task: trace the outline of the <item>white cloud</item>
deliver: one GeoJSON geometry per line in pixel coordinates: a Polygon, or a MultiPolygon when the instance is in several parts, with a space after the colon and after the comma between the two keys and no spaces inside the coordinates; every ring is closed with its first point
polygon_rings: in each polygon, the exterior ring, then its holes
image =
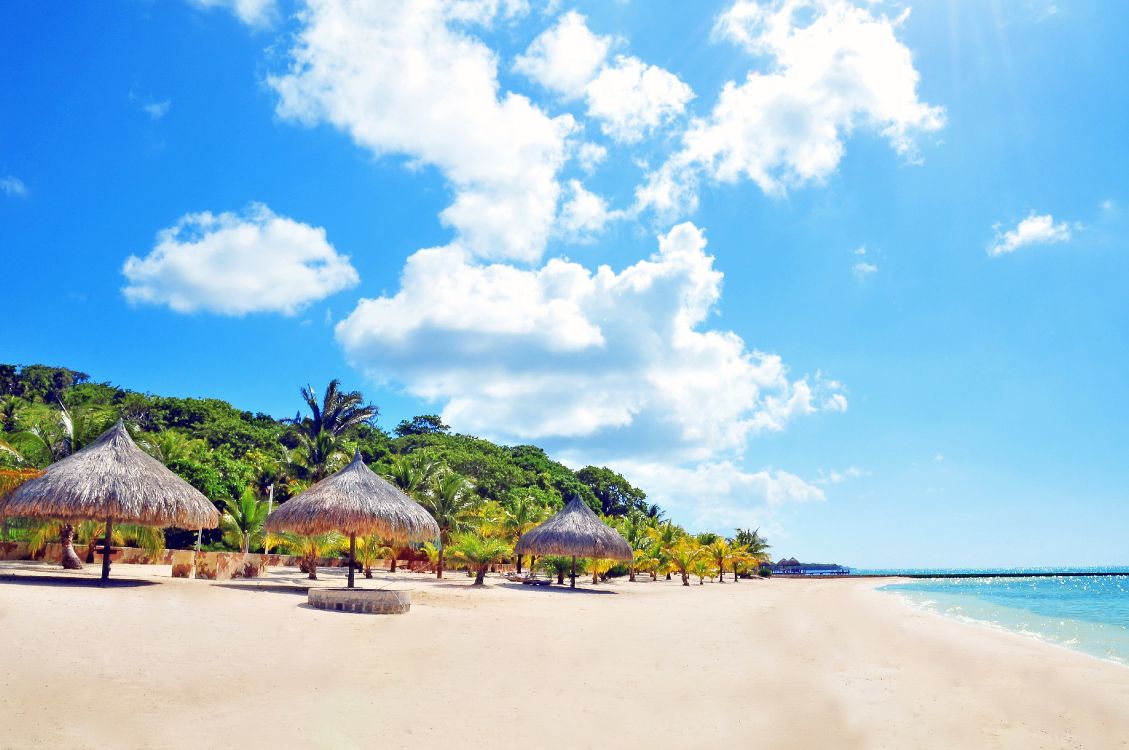
{"type": "Polygon", "coordinates": [[[515,69],[546,88],[568,99],[580,99],[585,95],[587,86],[596,76],[603,65],[612,43],[611,37],[598,36],[588,29],[584,16],[574,11],[570,11],[561,16],[556,25],[540,34],[530,45],[525,54],[518,57],[515,63],[515,69]]]}
{"type": "Polygon", "coordinates": [[[820,470],[818,479],[814,480],[814,484],[818,485],[839,484],[848,480],[858,478],[869,476],[871,472],[852,466],[842,471],[834,470],[826,471],[820,470]]]}
{"type": "Polygon", "coordinates": [[[326,240],[325,230],[276,215],[262,204],[252,204],[243,214],[206,212],[185,215],[172,227],[158,232],[156,246],[143,258],[129,256],[122,270],[129,283],[122,291],[131,303],[159,304],[184,313],[203,311],[236,316],[254,312],[278,312],[291,315],[310,303],[357,284],[359,279],[347,256],[339,255],[326,240]]]}
{"type": "Polygon", "coordinates": [[[1068,224],[1061,222],[1056,223],[1050,214],[1039,215],[1032,212],[1029,216],[1021,221],[1015,228],[1001,233],[997,224],[995,241],[988,249],[989,255],[996,256],[1011,253],[1028,245],[1059,243],[1069,241],[1071,237],[1071,230],[1068,224]]]}
{"type": "Polygon", "coordinates": [[[787,505],[826,501],[826,496],[820,487],[786,471],[768,469],[750,472],[729,461],[707,462],[690,467],[659,463],[620,461],[615,468],[648,493],[648,501],[657,503],[687,521],[691,528],[712,530],[719,533],[731,534],[734,528],[761,528],[772,525],[778,513],[787,505]]]}
{"type": "Polygon", "coordinates": [[[577,150],[577,160],[579,165],[584,172],[591,174],[607,157],[608,152],[606,148],[597,144],[586,142],[581,144],[577,150]]]}
{"type": "Polygon", "coordinates": [[[188,2],[200,8],[223,8],[234,14],[243,23],[254,28],[262,28],[272,24],[277,15],[277,9],[276,0],[188,0],[188,2]]]}
{"type": "Polygon", "coordinates": [[[29,194],[27,188],[23,181],[14,176],[10,175],[0,178],[0,190],[8,196],[19,197],[25,197],[29,194]]]}
{"type": "Polygon", "coordinates": [[[720,297],[722,277],[705,251],[705,237],[693,224],[684,223],[659,238],[659,252],[617,273],[604,265],[593,273],[578,264],[554,258],[540,269],[526,270],[503,264],[479,265],[456,246],[422,250],[409,258],[395,296],[363,300],[335,331],[350,360],[379,382],[400,382],[411,395],[440,402],[445,421],[461,430],[510,440],[558,440],[562,447],[582,445],[584,451],[628,456],[673,455],[680,460],[702,460],[723,451],[741,451],[749,435],[783,429],[793,418],[822,409],[845,409],[846,401],[834,383],[823,378],[791,380],[779,356],[748,349],[740,337],[727,330],[700,330],[720,297]]]}
{"type": "Polygon", "coordinates": [[[591,238],[602,230],[608,221],[622,217],[622,211],[609,210],[605,198],[588,191],[576,180],[570,180],[568,184],[570,195],[562,207],[559,219],[561,227],[570,238],[582,240],[591,238]]]}
{"type": "Polygon", "coordinates": [[[153,121],[159,120],[167,114],[171,107],[171,100],[164,100],[152,102],[142,105],[142,108],[150,117],[153,121]]]}
{"type": "Polygon", "coordinates": [[[852,266],[852,271],[856,278],[861,281],[872,275],[878,271],[877,265],[871,263],[859,261],[852,266]]]}
{"type": "Polygon", "coordinates": [[[652,174],[636,193],[639,206],[668,214],[683,214],[696,208],[697,180],[700,173],[717,182],[732,183],[742,179],[752,180],[766,193],[778,196],[792,187],[823,180],[837,168],[845,149],[844,141],[853,131],[864,128],[880,132],[900,155],[913,159],[917,135],[942,128],[944,121],[943,109],[920,102],[916,91],[919,77],[910,52],[894,34],[906,15],[893,19],[843,0],[780,0],[765,4],[738,0],[717,21],[715,36],[735,42],[769,64],[766,71],[752,70],[744,81],[726,83],[710,116],[694,120],[683,136],[681,150],[652,174]]]}
{"type": "MultiPolygon", "coordinates": [[[[329,123],[348,133],[355,142],[376,154],[397,153],[438,167],[454,187],[454,202],[440,217],[458,231],[461,245],[480,257],[534,261],[541,255],[555,219],[559,189],[555,175],[566,157],[565,138],[576,126],[571,116],[550,117],[523,96],[499,92],[496,56],[482,43],[451,23],[488,20],[499,4],[418,0],[381,4],[340,0],[315,0],[301,16],[302,26],[292,49],[290,71],[267,79],[279,96],[277,111],[283,117],[308,124],[329,123]]],[[[518,7],[506,4],[509,13],[518,7]]]]}
{"type": "Polygon", "coordinates": [[[538,36],[525,53],[516,60],[515,69],[567,99],[586,99],[588,116],[600,121],[602,131],[614,140],[623,143],[634,143],[683,112],[687,103],[694,95],[691,88],[670,72],[631,56],[617,55],[611,65],[606,62],[608,52],[616,41],[611,37],[597,35],[588,30],[585,17],[573,10],[562,16],[558,23],[538,36]]]}
{"type": "Polygon", "coordinates": [[[617,56],[613,64],[605,68],[587,87],[588,115],[601,121],[601,127],[606,135],[621,143],[634,143],[684,111],[686,105],[694,95],[692,89],[672,73],[656,66],[647,64],[635,57],[617,56]]]}

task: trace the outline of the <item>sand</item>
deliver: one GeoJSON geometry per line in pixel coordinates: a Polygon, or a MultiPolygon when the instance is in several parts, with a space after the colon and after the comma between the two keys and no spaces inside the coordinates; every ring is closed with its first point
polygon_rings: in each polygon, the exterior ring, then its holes
{"type": "MultiPolygon", "coordinates": [[[[0,574],[20,575],[19,582],[0,580],[0,748],[96,746],[171,748],[187,747],[672,748],[1129,748],[1129,669],[1013,634],[992,631],[914,610],[867,580],[769,580],[684,587],[674,582],[614,583],[575,591],[522,587],[491,577],[486,589],[473,589],[461,573],[441,582],[419,574],[384,576],[413,589],[412,612],[399,616],[370,616],[310,610],[303,595],[168,578],[168,567],[117,565],[119,579],[148,577],[150,584],[102,589],[32,579],[34,564],[0,563],[0,574]]],[[[276,571],[273,583],[300,582],[296,571],[276,571]]]]}

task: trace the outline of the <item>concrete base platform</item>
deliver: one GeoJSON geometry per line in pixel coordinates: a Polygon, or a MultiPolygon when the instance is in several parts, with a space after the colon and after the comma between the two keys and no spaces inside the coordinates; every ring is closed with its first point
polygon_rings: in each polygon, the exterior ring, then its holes
{"type": "Polygon", "coordinates": [[[319,609],[370,614],[398,614],[407,613],[410,608],[410,590],[378,590],[354,588],[311,588],[308,593],[308,604],[319,609]]]}

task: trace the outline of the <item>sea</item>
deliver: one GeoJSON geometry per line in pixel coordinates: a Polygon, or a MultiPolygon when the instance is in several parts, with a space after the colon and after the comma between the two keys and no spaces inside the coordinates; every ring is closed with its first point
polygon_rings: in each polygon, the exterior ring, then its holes
{"type": "Polygon", "coordinates": [[[1113,568],[1053,569],[911,570],[854,570],[855,574],[914,575],[976,574],[986,577],[962,578],[926,578],[883,586],[881,590],[900,596],[912,606],[983,626],[1005,630],[1083,652],[1105,660],[1129,666],[1129,567],[1113,568]]]}

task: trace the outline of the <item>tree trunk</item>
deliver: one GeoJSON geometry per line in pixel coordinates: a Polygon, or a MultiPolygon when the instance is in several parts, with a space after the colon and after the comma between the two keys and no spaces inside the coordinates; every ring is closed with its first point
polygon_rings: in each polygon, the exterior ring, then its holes
{"type": "Polygon", "coordinates": [[[671,572],[669,570],[666,574],[666,580],[672,580],[671,572]]]}
{"type": "Polygon", "coordinates": [[[249,551],[250,537],[250,533],[244,533],[242,541],[242,553],[246,555],[249,551]]]}
{"type": "Polygon", "coordinates": [[[682,579],[682,585],[687,586],[689,586],[689,577],[684,571],[681,575],[682,579]]]}
{"type": "Polygon", "coordinates": [[[107,519],[106,526],[106,531],[104,544],[101,581],[104,585],[108,581],[110,572],[111,556],[112,520],[107,519]]]}
{"type": "Polygon", "coordinates": [[[444,548],[441,546],[438,551],[437,568],[437,579],[442,579],[444,570],[444,548]]]}
{"type": "Polygon", "coordinates": [[[734,565],[733,574],[733,580],[735,583],[738,582],[738,573],[737,564],[734,565]]]}
{"type": "Polygon", "coordinates": [[[516,572],[521,575],[522,569],[522,559],[523,555],[519,554],[518,553],[516,563],[516,572]]]}
{"type": "Polygon", "coordinates": [[[363,571],[366,579],[372,579],[372,571],[371,566],[365,566],[363,571]]]}
{"type": "Polygon", "coordinates": [[[354,588],[355,564],[356,538],[355,533],[350,533],[349,539],[350,543],[349,549],[348,572],[348,588],[354,588]]]}
{"type": "Polygon", "coordinates": [[[723,562],[719,562],[719,572],[718,583],[724,583],[724,573],[725,571],[723,562]]]}
{"type": "Polygon", "coordinates": [[[75,552],[73,545],[74,535],[74,528],[72,524],[68,523],[64,523],[62,529],[61,538],[61,542],[63,546],[62,565],[64,569],[74,570],[83,569],[83,564],[75,552]]]}
{"type": "Polygon", "coordinates": [[[629,582],[635,582],[636,578],[636,570],[633,565],[629,567],[629,582]]]}
{"type": "Polygon", "coordinates": [[[397,550],[393,549],[390,568],[390,573],[395,573],[397,568],[397,550]]]}
{"type": "Polygon", "coordinates": [[[310,556],[306,558],[306,564],[309,580],[317,580],[317,566],[316,562],[317,558],[314,556],[310,556]]]}
{"type": "Polygon", "coordinates": [[[477,571],[473,586],[484,586],[484,578],[487,570],[487,566],[480,566],[477,571]]]}
{"type": "Polygon", "coordinates": [[[565,571],[564,568],[558,568],[557,573],[557,585],[563,585],[564,581],[564,575],[565,571]]]}

